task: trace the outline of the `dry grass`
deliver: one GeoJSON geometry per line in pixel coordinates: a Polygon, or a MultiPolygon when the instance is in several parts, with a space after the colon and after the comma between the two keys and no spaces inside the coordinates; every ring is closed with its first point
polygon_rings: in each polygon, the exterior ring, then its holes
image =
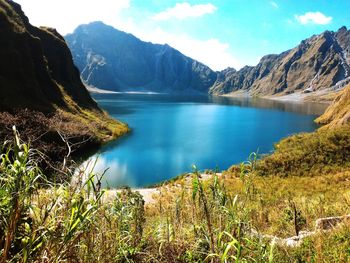
{"type": "Polygon", "coordinates": [[[298,134],[285,138],[275,145],[275,152],[259,161],[257,165],[257,173],[262,176],[270,176],[274,175],[283,177],[292,176],[317,176],[325,174],[334,174],[349,169],[350,161],[350,126],[343,126],[333,129],[320,129],[314,133],[298,134]]]}
{"type": "Polygon", "coordinates": [[[80,155],[82,152],[96,148],[102,144],[124,134],[129,130],[127,125],[113,119],[103,112],[97,112],[85,110],[80,115],[75,115],[59,110],[54,113],[45,115],[44,113],[28,110],[21,110],[13,114],[6,112],[0,112],[0,141],[12,140],[12,126],[15,125],[20,134],[22,139],[27,142],[32,147],[38,150],[42,155],[40,166],[49,173],[53,173],[52,166],[62,165],[64,158],[69,153],[68,144],[72,153],[68,156],[73,158],[80,155]]]}
{"type": "Polygon", "coordinates": [[[323,124],[328,124],[324,127],[334,127],[349,124],[350,120],[350,85],[348,85],[335,99],[333,103],[326,111],[323,115],[316,120],[318,123],[323,124]]]}

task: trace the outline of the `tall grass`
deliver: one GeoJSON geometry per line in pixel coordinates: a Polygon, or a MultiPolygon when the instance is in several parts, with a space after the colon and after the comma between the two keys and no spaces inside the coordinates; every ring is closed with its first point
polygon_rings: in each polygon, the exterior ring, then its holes
{"type": "Polygon", "coordinates": [[[100,189],[102,176],[90,173],[85,181],[79,180],[73,184],[68,183],[55,185],[47,181],[35,162],[35,153],[25,144],[21,143],[17,132],[14,127],[14,141],[4,143],[2,151],[0,169],[0,255],[1,262],[11,261],[16,262],[40,261],[49,262],[94,262],[100,257],[104,260],[109,258],[113,261],[130,258],[141,241],[144,221],[144,210],[142,196],[129,190],[118,194],[111,205],[105,206],[102,202],[104,191],[100,189]],[[112,253],[104,255],[109,244],[113,246],[112,253]]]}

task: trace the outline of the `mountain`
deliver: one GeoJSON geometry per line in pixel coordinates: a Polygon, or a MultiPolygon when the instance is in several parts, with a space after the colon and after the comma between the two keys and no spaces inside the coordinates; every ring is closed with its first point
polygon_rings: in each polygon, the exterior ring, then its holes
{"type": "Polygon", "coordinates": [[[80,146],[99,143],[109,140],[127,131],[127,126],[112,119],[98,107],[81,81],[79,71],[74,65],[71,53],[62,36],[54,29],[44,27],[40,28],[32,26],[18,4],[10,0],[0,0],[0,132],[0,139],[3,140],[12,138],[12,125],[16,125],[27,141],[33,142],[34,146],[46,153],[54,153],[58,155],[67,150],[65,138],[80,146]]]}
{"type": "Polygon", "coordinates": [[[22,11],[19,5],[11,1],[0,0],[0,22],[1,26],[0,33],[0,55],[2,59],[0,61],[0,110],[12,110],[15,108],[27,108],[39,110],[47,112],[54,110],[54,105],[67,109],[69,108],[68,101],[64,99],[65,95],[69,96],[72,100],[80,106],[90,109],[99,110],[96,103],[92,99],[84,86],[79,79],[79,73],[72,61],[71,54],[63,38],[54,29],[46,28],[36,28],[29,24],[29,21],[22,11]]]}
{"type": "Polygon", "coordinates": [[[144,90],[162,92],[200,92],[215,95],[223,95],[238,91],[243,91],[253,96],[284,95],[296,92],[310,93],[314,91],[323,91],[322,96],[343,87],[350,82],[350,31],[345,27],[340,28],[337,32],[327,31],[304,40],[296,47],[277,55],[273,54],[264,56],[256,66],[246,66],[239,70],[229,68],[220,72],[214,72],[204,65],[184,55],[167,45],[161,45],[144,42],[131,35],[115,29],[100,22],[94,22],[87,25],[81,25],[71,34],[65,37],[72,52],[74,61],[80,70],[82,79],[89,85],[102,89],[117,91],[144,90]]]}
{"type": "Polygon", "coordinates": [[[318,123],[322,124],[326,124],[326,127],[330,127],[339,126],[346,124],[350,124],[350,85],[348,85],[338,96],[334,101],[327,109],[325,113],[316,120],[318,123]]]}
{"type": "Polygon", "coordinates": [[[336,32],[326,31],[323,33],[302,41],[297,47],[277,55],[270,55],[264,56],[256,66],[247,66],[238,71],[230,70],[222,78],[218,78],[210,90],[210,94],[220,95],[242,90],[256,96],[265,95],[288,94],[298,91],[307,92],[322,90],[333,87],[343,86],[350,81],[350,32],[346,27],[342,27],[336,32]]]}
{"type": "Polygon", "coordinates": [[[134,36],[118,30],[106,25],[101,22],[94,22],[89,24],[79,26],[73,33],[66,36],[65,38],[72,52],[75,63],[80,70],[83,81],[89,85],[102,89],[116,91],[128,91],[143,90],[161,92],[195,92],[206,93],[216,80],[216,73],[206,66],[199,62],[187,57],[168,45],[164,45],[154,44],[142,41],[134,36]]]}

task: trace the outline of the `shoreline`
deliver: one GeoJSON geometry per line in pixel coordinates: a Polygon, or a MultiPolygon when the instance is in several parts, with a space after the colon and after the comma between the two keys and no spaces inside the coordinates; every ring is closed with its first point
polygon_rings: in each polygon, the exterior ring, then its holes
{"type": "MultiPolygon", "coordinates": [[[[296,92],[289,94],[285,94],[257,96],[253,96],[247,91],[240,90],[225,94],[215,95],[207,94],[208,96],[212,96],[234,98],[258,98],[271,100],[285,102],[298,103],[311,102],[325,104],[329,105],[337,96],[342,89],[334,90],[328,89],[323,90],[306,93],[302,92],[296,92]]],[[[173,93],[164,93],[149,91],[114,91],[101,89],[91,86],[86,86],[88,91],[93,94],[118,94],[153,95],[170,95],[173,93]]],[[[182,95],[187,95],[186,93],[182,95]]]]}
{"type": "Polygon", "coordinates": [[[237,91],[226,94],[218,95],[213,95],[218,97],[241,98],[258,98],[271,100],[275,101],[295,103],[300,103],[311,102],[325,104],[329,105],[337,96],[342,89],[334,91],[332,90],[326,90],[311,92],[310,93],[296,92],[290,94],[280,95],[252,96],[248,91],[237,91]]]}
{"type": "Polygon", "coordinates": [[[163,93],[148,91],[122,91],[122,92],[107,90],[101,89],[94,87],[90,86],[86,86],[87,89],[90,93],[95,94],[141,94],[158,95],[165,94],[167,93],[163,93]]]}
{"type": "Polygon", "coordinates": [[[297,92],[280,96],[267,96],[261,97],[267,99],[284,102],[303,103],[307,102],[311,102],[325,104],[329,105],[334,99],[337,95],[339,91],[332,91],[328,92],[324,91],[321,91],[317,92],[313,92],[309,93],[297,92]]]}

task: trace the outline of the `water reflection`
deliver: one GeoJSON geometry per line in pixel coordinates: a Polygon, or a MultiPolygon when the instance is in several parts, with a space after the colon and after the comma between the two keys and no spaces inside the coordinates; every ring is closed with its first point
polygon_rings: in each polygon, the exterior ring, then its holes
{"type": "Polygon", "coordinates": [[[243,107],[268,108],[266,109],[277,109],[283,111],[295,112],[298,113],[312,115],[320,115],[324,112],[328,105],[324,103],[306,102],[301,102],[281,101],[269,99],[259,98],[254,98],[245,97],[247,98],[224,97],[213,96],[209,98],[213,103],[227,105],[233,105],[243,107]]]}
{"type": "Polygon", "coordinates": [[[95,94],[94,97],[100,104],[108,104],[111,110],[121,115],[127,114],[131,114],[138,110],[142,110],[141,106],[136,104],[141,101],[147,101],[151,103],[177,103],[175,104],[184,103],[206,103],[224,105],[230,105],[242,107],[251,107],[258,108],[273,109],[311,115],[321,115],[329,105],[324,103],[310,102],[284,101],[253,97],[240,97],[218,96],[204,96],[195,95],[191,96],[162,94],[122,94],[95,94]],[[118,102],[123,103],[126,98],[131,105],[122,105],[113,102],[118,102]],[[110,106],[109,102],[115,103],[110,106]],[[108,96],[108,99],[105,97],[108,96]]]}
{"type": "MultiPolygon", "coordinates": [[[[110,160],[107,158],[99,156],[95,156],[92,158],[90,158],[86,161],[80,166],[80,170],[84,172],[83,174],[85,177],[89,176],[90,172],[94,171],[93,172],[100,175],[107,174],[107,176],[104,176],[102,182],[102,188],[110,188],[118,186],[131,186],[135,185],[134,176],[129,172],[127,164],[119,163],[118,160],[110,160]]],[[[77,172],[76,174],[82,174],[77,172]]]]}
{"type": "Polygon", "coordinates": [[[273,148],[273,144],[282,138],[291,134],[304,131],[313,131],[317,126],[313,121],[315,117],[323,112],[327,105],[312,103],[289,103],[256,98],[234,98],[224,97],[190,96],[123,94],[104,94],[94,96],[98,103],[114,117],[128,123],[132,130],[128,135],[103,147],[99,151],[99,158],[96,168],[97,172],[102,172],[109,167],[104,186],[116,187],[127,185],[134,187],[140,187],[169,179],[179,174],[190,171],[192,164],[196,164],[200,169],[214,168],[227,169],[230,165],[244,161],[248,158],[251,152],[259,150],[260,153],[269,153],[273,148]]]}

